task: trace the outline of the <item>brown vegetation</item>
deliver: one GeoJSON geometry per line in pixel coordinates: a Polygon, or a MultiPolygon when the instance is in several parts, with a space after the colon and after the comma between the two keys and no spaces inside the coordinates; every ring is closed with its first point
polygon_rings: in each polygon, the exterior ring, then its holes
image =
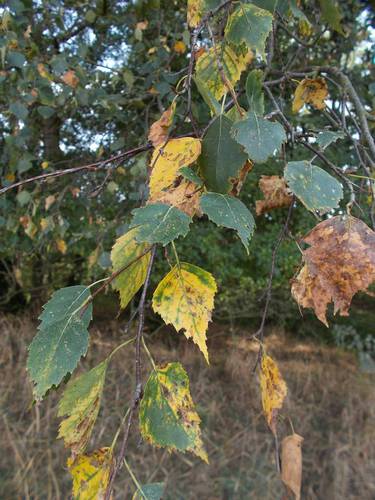
{"type": "MultiPolygon", "coordinates": [[[[166,481],[166,500],[183,500],[276,499],[282,496],[283,488],[275,468],[273,437],[262,414],[258,380],[250,371],[255,361],[257,347],[245,340],[246,331],[230,332],[226,327],[214,327],[209,334],[211,366],[207,366],[196,346],[166,329],[148,335],[148,342],[158,363],[177,360],[182,362],[191,380],[191,392],[203,421],[203,435],[210,459],[208,467],[190,454],[169,454],[141,442],[137,432],[132,433],[130,464],[141,482],[166,481]]],[[[281,414],[290,416],[296,432],[304,437],[302,499],[353,499],[369,500],[375,497],[375,441],[373,377],[359,373],[354,356],[332,349],[294,341],[275,331],[270,333],[267,343],[289,387],[287,403],[281,414]]],[[[31,406],[31,386],[25,371],[26,348],[36,329],[32,320],[9,317],[0,318],[1,348],[1,420],[0,497],[6,499],[67,499],[70,493],[70,479],[64,462],[68,454],[60,440],[56,441],[58,423],[57,408],[58,394],[51,394],[40,406],[31,406]]],[[[131,398],[133,383],[133,352],[131,348],[115,355],[108,372],[102,407],[90,448],[109,445],[131,398]]],[[[96,325],[91,331],[91,347],[88,358],[82,364],[82,370],[94,366],[120,342],[118,326],[106,323],[96,325]]],[[[115,498],[130,500],[135,487],[125,470],[116,483],[115,498]]],[[[290,431],[289,420],[281,417],[279,432],[281,437],[290,431]]],[[[149,367],[146,357],[144,361],[145,376],[149,367]]]]}

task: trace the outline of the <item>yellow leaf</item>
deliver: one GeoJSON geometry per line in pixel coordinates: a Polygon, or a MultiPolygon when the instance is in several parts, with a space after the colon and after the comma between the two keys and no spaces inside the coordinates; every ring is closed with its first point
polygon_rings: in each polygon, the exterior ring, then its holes
{"type": "Polygon", "coordinates": [[[150,190],[150,200],[152,200],[162,192],[171,187],[176,178],[179,176],[179,169],[184,166],[188,166],[197,160],[201,152],[201,143],[199,139],[188,137],[176,139],[170,140],[166,145],[162,144],[156,147],[152,156],[150,165],[152,169],[149,186],[150,190]]]}
{"type": "Polygon", "coordinates": [[[144,283],[150,258],[150,252],[143,255],[149,246],[147,243],[138,243],[135,238],[139,229],[134,228],[116,240],[111,252],[111,259],[114,272],[120,271],[135,259],[139,258],[118,276],[113,282],[113,286],[120,294],[121,307],[125,308],[133,297],[144,283]]]}
{"type": "Polygon", "coordinates": [[[186,180],[182,180],[178,185],[171,188],[166,191],[160,193],[152,199],[152,203],[162,203],[174,206],[191,217],[195,215],[201,216],[202,214],[200,207],[200,199],[202,192],[195,184],[186,180]]]}
{"type": "Polygon", "coordinates": [[[197,60],[196,69],[197,77],[204,82],[207,87],[216,99],[220,100],[225,93],[240,79],[241,75],[253,58],[253,54],[250,50],[242,54],[237,54],[232,48],[227,45],[221,45],[217,44],[215,47],[211,47],[208,51],[203,53],[197,60]],[[222,63],[222,73],[220,70],[218,60],[222,63]],[[225,82],[222,80],[224,75],[225,82]]]}
{"type": "Polygon", "coordinates": [[[10,173],[6,175],[5,178],[8,182],[12,182],[11,183],[15,181],[15,175],[14,173],[10,173]]]}
{"type": "Polygon", "coordinates": [[[177,331],[184,330],[185,338],[191,338],[198,346],[208,362],[208,353],[206,343],[206,333],[208,325],[214,305],[214,296],[217,290],[217,286],[214,277],[206,271],[196,266],[183,262],[180,265],[176,265],[162,280],[158,285],[154,293],[152,303],[154,311],[161,315],[166,324],[171,324],[175,327],[177,331]]]}
{"type": "Polygon", "coordinates": [[[270,356],[263,354],[261,362],[260,381],[263,408],[268,424],[273,433],[276,434],[277,418],[278,411],[282,406],[287,393],[287,386],[281,375],[279,370],[274,360],[270,356]]]}
{"type": "Polygon", "coordinates": [[[295,496],[295,500],[300,500],[301,496],[302,468],[302,447],[303,437],[295,433],[284,438],[282,442],[281,453],[281,478],[286,486],[295,496]]]}
{"type": "Polygon", "coordinates": [[[56,200],[56,197],[53,195],[49,195],[45,200],[45,210],[48,211],[49,209],[56,200]]]}
{"type": "Polygon", "coordinates": [[[42,230],[43,231],[44,231],[49,227],[50,223],[50,222],[48,218],[42,218],[40,221],[40,226],[42,230]]]}
{"type": "Polygon", "coordinates": [[[155,147],[160,144],[165,143],[168,137],[168,130],[172,123],[175,112],[176,106],[176,101],[173,101],[170,107],[165,111],[163,113],[159,119],[151,125],[148,136],[149,141],[152,142],[153,146],[155,147]]]}
{"type": "Polygon", "coordinates": [[[201,21],[203,13],[204,5],[204,0],[188,0],[187,13],[187,19],[189,27],[194,28],[198,26],[201,21]]]}
{"type": "Polygon", "coordinates": [[[298,112],[303,106],[305,104],[311,104],[315,109],[321,110],[325,108],[325,100],[328,95],[328,88],[325,80],[321,76],[314,79],[306,78],[299,83],[296,89],[293,102],[292,109],[294,113],[298,112]]]}
{"type": "Polygon", "coordinates": [[[77,455],[84,451],[90,438],[99,410],[101,397],[105,379],[107,364],[106,360],[91,370],[70,381],[66,387],[59,404],[58,417],[68,415],[60,424],[58,437],[64,439],[65,446],[71,448],[72,454],[77,455]]]}
{"type": "Polygon", "coordinates": [[[148,50],[148,54],[150,55],[154,54],[157,50],[157,47],[152,47],[148,50]]]}
{"type": "Polygon", "coordinates": [[[67,464],[73,480],[73,496],[80,500],[97,500],[104,499],[105,492],[109,482],[112,463],[113,459],[111,449],[107,447],[103,447],[90,454],[80,455],[75,460],[69,457],[67,464]]]}
{"type": "Polygon", "coordinates": [[[51,81],[52,79],[52,77],[48,71],[43,63],[39,63],[37,66],[37,68],[39,75],[43,78],[45,78],[51,81]]]}
{"type": "Polygon", "coordinates": [[[48,161],[44,161],[41,163],[41,167],[44,169],[47,169],[49,165],[49,162],[48,161]]]}
{"type": "Polygon", "coordinates": [[[76,73],[72,70],[68,70],[68,71],[64,73],[64,74],[61,78],[64,83],[69,86],[73,88],[75,88],[77,87],[79,83],[79,79],[76,75],[76,73]]]}
{"type": "Polygon", "coordinates": [[[56,246],[58,251],[63,254],[66,254],[67,250],[67,246],[65,241],[63,239],[60,239],[56,240],[56,246]]]}
{"type": "Polygon", "coordinates": [[[173,48],[174,51],[179,54],[183,54],[186,52],[187,48],[184,42],[182,41],[176,41],[173,48]]]}

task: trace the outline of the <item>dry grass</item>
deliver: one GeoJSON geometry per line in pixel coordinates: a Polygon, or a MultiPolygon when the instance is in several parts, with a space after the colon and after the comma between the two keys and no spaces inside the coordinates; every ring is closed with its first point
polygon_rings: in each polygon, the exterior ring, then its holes
{"type": "MultiPolygon", "coordinates": [[[[230,333],[223,327],[212,328],[210,338],[211,366],[207,367],[202,357],[192,344],[166,330],[160,331],[147,341],[157,362],[180,360],[190,375],[192,394],[203,420],[204,438],[210,456],[210,465],[206,466],[191,454],[169,454],[163,450],[156,450],[139,440],[138,432],[133,428],[129,461],[141,482],[166,481],[166,499],[175,500],[281,499],[283,491],[275,471],[273,438],[267,428],[260,408],[258,382],[250,373],[255,357],[255,346],[243,340],[247,332],[230,333]]],[[[270,333],[267,343],[270,351],[277,360],[289,387],[289,396],[284,414],[290,416],[296,431],[304,437],[304,456],[303,499],[339,500],[344,499],[369,500],[375,498],[375,472],[374,379],[359,373],[353,357],[335,350],[287,340],[282,333],[270,333]]],[[[56,438],[58,422],[56,408],[59,394],[52,394],[39,406],[31,407],[31,386],[25,371],[26,346],[34,334],[34,324],[26,319],[3,317],[0,321],[1,345],[1,412],[0,499],[68,499],[70,494],[70,479],[65,467],[67,452],[56,438]]],[[[115,355],[108,374],[102,407],[90,447],[109,445],[131,397],[133,385],[132,347],[115,355]]],[[[94,366],[120,341],[116,324],[107,323],[92,328],[89,356],[82,364],[84,369],[94,366]]],[[[115,498],[130,500],[134,487],[125,470],[117,482],[115,498]]],[[[290,433],[290,423],[285,419],[280,425],[280,433],[290,433]]]]}

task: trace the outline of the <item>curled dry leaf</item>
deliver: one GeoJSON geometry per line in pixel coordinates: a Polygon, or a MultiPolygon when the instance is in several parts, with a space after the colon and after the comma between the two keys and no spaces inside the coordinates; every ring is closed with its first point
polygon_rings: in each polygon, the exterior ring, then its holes
{"type": "Polygon", "coordinates": [[[286,185],[284,178],[275,175],[273,176],[268,176],[262,175],[259,182],[259,186],[264,195],[265,200],[256,200],[256,214],[260,215],[273,209],[289,206],[293,199],[291,194],[286,185]]]}
{"type": "Polygon", "coordinates": [[[302,108],[304,104],[311,104],[315,109],[321,110],[325,108],[325,100],[328,95],[328,88],[325,79],[321,77],[318,77],[314,79],[307,78],[303,79],[298,85],[295,92],[294,97],[292,108],[293,112],[298,112],[302,108]]]}
{"type": "Polygon", "coordinates": [[[248,173],[252,170],[253,167],[253,163],[249,160],[248,160],[239,171],[237,176],[235,177],[230,177],[229,180],[232,186],[231,190],[229,192],[230,195],[235,196],[239,196],[248,173]]]}
{"type": "Polygon", "coordinates": [[[302,479],[302,447],[303,437],[295,433],[288,436],[283,439],[281,449],[281,479],[286,486],[295,496],[295,500],[300,500],[301,485],[302,479]]]}
{"type": "Polygon", "coordinates": [[[79,83],[79,79],[76,74],[73,70],[68,70],[68,71],[64,73],[64,74],[61,78],[64,83],[69,86],[73,88],[75,88],[77,87],[79,83]]]}
{"type": "Polygon", "coordinates": [[[303,239],[310,247],[303,252],[304,266],[292,284],[291,292],[294,298],[302,307],[313,308],[317,318],[327,326],[326,311],[329,303],[334,302],[334,315],[338,312],[343,316],[347,316],[352,298],[358,291],[366,291],[375,279],[375,233],[362,221],[353,217],[336,216],[320,223],[303,239]]]}
{"type": "Polygon", "coordinates": [[[281,409],[284,400],[287,394],[287,385],[282,377],[277,365],[273,359],[266,354],[263,354],[261,362],[260,379],[262,402],[263,409],[269,426],[274,435],[276,435],[276,431],[278,410],[281,409]]]}
{"type": "Polygon", "coordinates": [[[168,138],[168,130],[172,123],[175,112],[176,106],[176,101],[173,101],[170,107],[165,111],[164,111],[159,120],[158,120],[151,125],[148,136],[148,140],[152,143],[154,147],[166,142],[168,138]]]}

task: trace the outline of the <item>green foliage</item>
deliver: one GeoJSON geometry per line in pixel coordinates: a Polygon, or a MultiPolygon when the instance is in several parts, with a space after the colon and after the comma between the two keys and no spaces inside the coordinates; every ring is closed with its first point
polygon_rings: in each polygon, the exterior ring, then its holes
{"type": "Polygon", "coordinates": [[[244,119],[234,124],[231,130],[232,136],[238,143],[244,147],[250,159],[257,163],[264,163],[277,150],[281,148],[282,143],[286,141],[286,135],[284,129],[280,123],[271,121],[258,116],[252,110],[244,119]]]}
{"type": "Polygon", "coordinates": [[[149,483],[151,484],[142,485],[141,488],[142,491],[138,490],[134,495],[132,500],[161,500],[163,494],[164,488],[164,483],[149,483]]]}
{"type": "Polygon", "coordinates": [[[252,70],[248,75],[246,82],[246,94],[249,105],[250,111],[252,111],[256,114],[262,116],[264,113],[264,96],[262,88],[263,78],[263,72],[260,70],[252,70]]]}
{"type": "Polygon", "coordinates": [[[140,242],[156,243],[160,243],[164,246],[180,236],[186,236],[189,230],[189,226],[191,222],[191,218],[173,206],[158,203],[148,205],[143,208],[132,210],[133,218],[130,227],[137,227],[136,240],[140,242]]]}
{"type": "Polygon", "coordinates": [[[285,179],[293,193],[300,199],[307,209],[314,211],[315,210],[322,214],[338,207],[339,203],[343,196],[343,189],[341,184],[332,176],[322,169],[306,161],[297,161],[288,163],[285,169],[285,179]]]}
{"type": "Polygon", "coordinates": [[[202,152],[199,161],[200,172],[208,189],[222,193],[226,193],[231,189],[233,180],[238,176],[240,170],[243,166],[247,159],[247,155],[243,151],[242,147],[231,137],[230,132],[232,123],[225,115],[221,115],[215,119],[208,129],[202,144],[202,152]]]}
{"type": "Polygon", "coordinates": [[[201,209],[215,224],[236,230],[248,253],[249,249],[249,242],[254,231],[255,226],[255,222],[251,213],[243,203],[235,197],[218,193],[211,193],[209,192],[202,195],[201,200],[201,209]]]}
{"type": "Polygon", "coordinates": [[[58,386],[64,377],[75,369],[81,356],[85,355],[88,347],[88,333],[87,329],[92,317],[92,305],[84,306],[90,297],[90,290],[83,286],[74,286],[58,290],[44,307],[43,311],[39,318],[41,322],[37,333],[30,346],[27,366],[30,376],[34,383],[34,395],[37,400],[41,399],[52,386],[58,386]]]}
{"type": "Polygon", "coordinates": [[[170,363],[163,367],[157,367],[151,374],[146,384],[140,408],[140,430],[143,438],[156,446],[165,447],[169,450],[191,451],[207,462],[207,456],[201,440],[200,421],[199,417],[195,411],[191,397],[190,392],[188,375],[180,363],[170,363]]]}

